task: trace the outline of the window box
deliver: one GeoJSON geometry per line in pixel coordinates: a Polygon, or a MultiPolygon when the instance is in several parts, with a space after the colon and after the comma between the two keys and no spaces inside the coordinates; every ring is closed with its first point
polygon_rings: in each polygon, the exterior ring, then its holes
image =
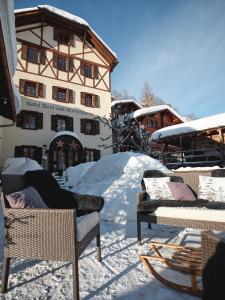
{"type": "Polygon", "coordinates": [[[81,133],[83,133],[87,135],[96,135],[100,133],[99,122],[100,121],[89,119],[81,119],[81,133]]]}
{"type": "Polygon", "coordinates": [[[17,116],[16,126],[25,129],[33,130],[42,129],[43,127],[43,113],[35,112],[37,111],[32,111],[22,110],[17,116]]]}
{"type": "Polygon", "coordinates": [[[85,93],[81,93],[81,104],[89,107],[100,107],[100,97],[97,95],[85,93]]]}

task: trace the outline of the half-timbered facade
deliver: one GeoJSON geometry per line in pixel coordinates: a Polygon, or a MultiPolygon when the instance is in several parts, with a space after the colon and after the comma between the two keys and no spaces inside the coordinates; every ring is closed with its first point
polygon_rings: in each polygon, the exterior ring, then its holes
{"type": "Polygon", "coordinates": [[[44,163],[50,170],[57,169],[60,160],[66,167],[85,161],[96,160],[105,155],[110,153],[110,150],[99,149],[100,137],[108,135],[108,130],[94,118],[101,116],[109,116],[111,112],[111,86],[110,75],[118,61],[115,54],[92,29],[86,21],[71,14],[47,5],[41,5],[35,8],[16,10],[16,20],[17,52],[18,61],[15,80],[20,92],[22,100],[22,109],[17,118],[15,127],[6,130],[7,141],[4,145],[3,154],[1,158],[1,164],[7,157],[24,156],[33,158],[41,163],[43,158],[48,160],[44,163]]]}

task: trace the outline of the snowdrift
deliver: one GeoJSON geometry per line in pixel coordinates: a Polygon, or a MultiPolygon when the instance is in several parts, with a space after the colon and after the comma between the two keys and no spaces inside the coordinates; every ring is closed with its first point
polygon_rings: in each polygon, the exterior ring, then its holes
{"type": "Polygon", "coordinates": [[[74,187],[72,191],[84,194],[101,195],[105,200],[105,204],[101,214],[101,219],[107,221],[112,221],[123,224],[127,222],[136,220],[136,193],[142,190],[140,185],[142,176],[144,171],[150,169],[154,169],[159,170],[165,173],[171,173],[171,171],[169,170],[158,161],[148,156],[141,154],[129,152],[123,152],[104,157],[98,161],[81,177],[79,185],[74,187]]]}

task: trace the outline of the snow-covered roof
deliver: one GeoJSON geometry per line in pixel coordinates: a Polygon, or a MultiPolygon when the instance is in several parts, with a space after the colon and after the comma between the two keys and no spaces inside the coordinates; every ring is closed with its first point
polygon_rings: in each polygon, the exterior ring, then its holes
{"type": "Polygon", "coordinates": [[[176,125],[171,126],[163,128],[159,130],[158,130],[152,134],[152,140],[157,140],[166,137],[173,136],[181,134],[189,133],[199,131],[216,128],[218,127],[225,126],[225,113],[220,113],[222,114],[219,114],[203,118],[176,125]]]}
{"type": "Polygon", "coordinates": [[[133,99],[124,99],[124,100],[122,99],[120,100],[116,100],[111,102],[111,107],[112,107],[118,104],[131,103],[133,103],[139,107],[142,108],[140,104],[139,104],[133,99]]]}
{"type": "Polygon", "coordinates": [[[185,122],[185,119],[179,114],[169,105],[155,105],[157,106],[152,106],[144,108],[142,108],[132,113],[133,114],[132,117],[134,118],[138,118],[138,117],[147,115],[156,113],[161,111],[168,110],[178,118],[182,121],[185,122]]]}
{"type": "Polygon", "coordinates": [[[30,11],[38,9],[42,9],[47,10],[64,18],[77,23],[87,26],[92,32],[113,55],[117,58],[117,57],[116,53],[112,50],[92,28],[87,21],[80,17],[55,7],[48,5],[38,5],[37,7],[25,8],[21,9],[17,9],[16,8],[15,13],[30,11]]]}
{"type": "Polygon", "coordinates": [[[4,0],[0,1],[0,21],[4,39],[4,44],[6,51],[8,66],[9,72],[11,79],[12,86],[14,94],[14,100],[16,113],[19,113],[21,108],[21,102],[19,93],[14,83],[13,78],[17,63],[17,54],[16,43],[15,26],[14,5],[14,1],[12,0],[4,0]]]}
{"type": "Polygon", "coordinates": [[[81,140],[74,132],[68,131],[61,131],[54,135],[53,137],[50,141],[47,146],[47,149],[49,149],[50,145],[54,139],[58,138],[60,136],[67,135],[71,136],[75,138],[83,145],[82,141],[81,140]]]}

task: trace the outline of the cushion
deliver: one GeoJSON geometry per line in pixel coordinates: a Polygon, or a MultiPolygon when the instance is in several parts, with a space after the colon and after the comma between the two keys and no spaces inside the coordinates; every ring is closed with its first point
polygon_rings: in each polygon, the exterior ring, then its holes
{"type": "Polygon", "coordinates": [[[11,208],[47,208],[47,206],[42,199],[40,195],[33,187],[30,186],[20,191],[10,194],[6,195],[6,199],[7,199],[11,208]]]}
{"type": "Polygon", "coordinates": [[[225,177],[217,177],[203,176],[199,176],[199,189],[198,198],[201,199],[206,199],[210,201],[216,201],[225,202],[225,177]]]}
{"type": "Polygon", "coordinates": [[[97,212],[93,212],[87,215],[83,216],[77,218],[77,240],[80,241],[81,241],[92,228],[99,223],[99,215],[97,212]]]}
{"type": "Polygon", "coordinates": [[[196,198],[192,191],[191,190],[188,186],[187,184],[179,182],[167,182],[167,184],[172,194],[174,199],[177,200],[196,200],[196,198]]]}
{"type": "Polygon", "coordinates": [[[167,184],[170,180],[170,177],[162,177],[158,178],[143,178],[145,184],[146,190],[146,191],[149,195],[151,199],[173,199],[173,196],[167,184]]]}

